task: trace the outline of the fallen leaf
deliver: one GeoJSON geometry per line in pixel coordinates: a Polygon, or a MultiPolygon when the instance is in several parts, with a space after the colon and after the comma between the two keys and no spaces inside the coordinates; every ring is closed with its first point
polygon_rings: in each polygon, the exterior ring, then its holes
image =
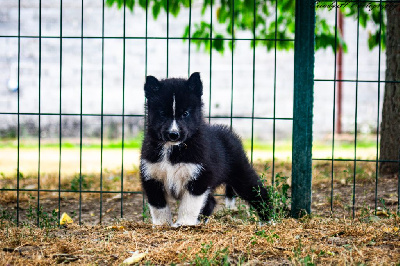
{"type": "Polygon", "coordinates": [[[385,227],[384,226],[383,231],[387,233],[398,232],[399,230],[399,228],[397,227],[389,228],[391,227],[385,227]]]}
{"type": "Polygon", "coordinates": [[[115,226],[109,226],[105,228],[108,230],[112,230],[123,231],[125,229],[124,226],[119,226],[113,225],[115,226]]]}
{"type": "Polygon", "coordinates": [[[385,210],[381,210],[376,212],[376,216],[382,216],[389,217],[389,215],[385,210]]]}
{"type": "Polygon", "coordinates": [[[123,263],[124,264],[130,265],[138,262],[144,258],[147,254],[147,252],[141,253],[138,252],[140,251],[135,251],[132,256],[124,260],[123,263]]]}
{"type": "Polygon", "coordinates": [[[68,224],[73,223],[73,221],[71,217],[69,216],[68,215],[68,214],[64,212],[61,217],[60,220],[60,225],[68,224]]]}

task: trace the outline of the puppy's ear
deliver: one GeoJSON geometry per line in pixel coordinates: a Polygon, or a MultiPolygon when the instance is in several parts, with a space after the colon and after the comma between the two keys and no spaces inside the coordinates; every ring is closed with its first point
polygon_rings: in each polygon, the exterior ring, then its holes
{"type": "Polygon", "coordinates": [[[203,89],[202,82],[200,78],[200,73],[198,72],[194,72],[189,78],[187,82],[188,84],[189,90],[197,96],[201,97],[203,93],[203,89]]]}
{"type": "Polygon", "coordinates": [[[149,99],[153,96],[159,91],[161,86],[159,81],[158,80],[158,79],[153,76],[148,76],[147,75],[145,84],[144,86],[145,96],[148,100],[149,99]]]}

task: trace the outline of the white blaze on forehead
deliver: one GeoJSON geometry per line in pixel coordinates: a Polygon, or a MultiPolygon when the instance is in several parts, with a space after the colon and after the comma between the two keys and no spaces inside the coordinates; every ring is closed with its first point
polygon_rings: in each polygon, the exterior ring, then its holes
{"type": "Polygon", "coordinates": [[[175,93],[174,95],[173,93],[173,116],[175,120],[176,106],[175,93]]]}
{"type": "Polygon", "coordinates": [[[172,131],[179,131],[179,128],[176,122],[175,116],[176,112],[176,105],[175,92],[173,95],[173,117],[174,119],[171,125],[169,130],[172,131]]]}
{"type": "Polygon", "coordinates": [[[179,129],[175,119],[174,119],[170,127],[170,131],[179,131],[179,129]]]}

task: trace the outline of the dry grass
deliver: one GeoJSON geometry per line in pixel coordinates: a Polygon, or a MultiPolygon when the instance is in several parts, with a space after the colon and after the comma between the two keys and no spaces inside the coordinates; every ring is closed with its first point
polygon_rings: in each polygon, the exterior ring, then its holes
{"type": "Polygon", "coordinates": [[[74,225],[58,229],[40,229],[29,227],[16,228],[3,225],[0,235],[1,239],[0,265],[44,265],[70,261],[73,264],[118,265],[130,256],[130,251],[149,252],[141,263],[161,265],[176,263],[184,263],[202,265],[217,265],[225,263],[254,265],[259,264],[275,265],[280,264],[311,265],[306,263],[325,264],[357,265],[361,263],[372,265],[394,265],[400,263],[400,244],[399,217],[395,216],[375,222],[366,222],[338,219],[307,218],[302,220],[286,219],[273,225],[258,226],[257,224],[233,219],[228,213],[223,220],[214,219],[205,225],[175,229],[164,227],[154,227],[146,223],[122,222],[123,230],[113,230],[103,226],[78,226],[74,225]]]}
{"type": "MultiPolygon", "coordinates": [[[[333,170],[333,185],[331,181],[331,162],[313,162],[313,212],[319,215],[330,216],[330,205],[333,204],[333,210],[337,217],[350,216],[352,211],[353,179],[354,162],[335,162],[333,170]],[[331,190],[334,195],[331,199],[331,190]]],[[[375,199],[375,163],[358,162],[356,166],[355,207],[357,211],[364,209],[369,210],[374,209],[376,200],[379,207],[396,209],[398,205],[397,194],[397,177],[385,178],[379,177],[377,196],[375,199]],[[380,199],[385,200],[383,204],[380,199]]],[[[61,206],[58,206],[58,192],[40,192],[40,203],[48,212],[60,207],[62,212],[77,213],[79,208],[79,197],[82,196],[82,210],[87,219],[83,222],[94,223],[100,221],[93,216],[98,215],[100,207],[100,193],[79,193],[80,178],[78,173],[73,175],[63,176],[61,180],[61,189],[69,192],[61,192],[61,206]]],[[[273,169],[275,174],[286,178],[287,185],[291,185],[291,162],[276,160],[274,170],[271,162],[257,161],[254,165],[257,172],[264,175],[270,186],[273,169]]],[[[31,191],[23,191],[19,192],[20,215],[24,213],[30,205],[36,205],[37,199],[37,175],[24,175],[20,180],[20,188],[33,190],[31,191]]],[[[119,217],[120,203],[121,198],[119,193],[104,193],[102,197],[103,201],[103,216],[109,221],[115,217],[119,217]]],[[[142,201],[141,196],[124,194],[124,216],[137,221],[141,219],[134,215],[142,213],[142,201]]],[[[104,170],[102,184],[103,192],[114,191],[121,191],[121,172],[104,170]]],[[[136,167],[124,171],[124,191],[141,191],[138,168],[136,167]]],[[[82,191],[100,191],[100,174],[82,174],[82,191]]],[[[13,191],[1,191],[0,196],[0,208],[7,208],[15,214],[16,210],[17,193],[13,191]]],[[[49,189],[58,190],[58,174],[41,174],[40,185],[41,189],[49,189]]],[[[0,178],[0,188],[16,189],[16,178],[0,178]]],[[[223,194],[224,190],[220,188],[216,193],[223,194]]]]}
{"type": "MultiPolygon", "coordinates": [[[[316,162],[313,166],[313,212],[326,217],[309,217],[301,220],[283,219],[273,225],[259,226],[245,209],[234,212],[222,209],[215,214],[208,224],[199,226],[174,229],[167,227],[154,227],[149,223],[140,222],[142,212],[141,195],[124,195],[124,216],[128,220],[117,220],[121,199],[104,193],[103,210],[103,222],[107,225],[98,225],[99,194],[83,193],[82,218],[85,225],[77,226],[77,217],[74,218],[75,223],[65,228],[51,228],[58,222],[49,216],[43,220],[50,219],[50,225],[41,229],[32,225],[36,220],[31,217],[31,222],[16,228],[9,220],[15,220],[15,216],[7,219],[3,213],[0,222],[0,265],[44,265],[60,263],[67,263],[83,265],[118,265],[131,256],[130,251],[148,252],[141,264],[168,264],[219,265],[224,263],[253,265],[262,264],[277,265],[281,264],[308,265],[316,264],[349,265],[367,264],[372,265],[400,265],[400,217],[394,213],[398,206],[397,195],[397,178],[379,178],[378,198],[385,199],[385,205],[379,204],[386,212],[378,216],[374,216],[375,163],[358,163],[356,169],[356,219],[349,219],[351,214],[352,186],[354,163],[338,162],[334,165],[333,185],[334,189],[333,209],[337,218],[329,218],[330,212],[331,166],[330,162],[316,162]],[[109,224],[124,226],[122,231],[109,229],[109,224]]],[[[20,192],[20,210],[21,220],[29,219],[29,208],[33,206],[33,213],[36,209],[36,199],[31,199],[37,192],[20,192]]],[[[117,191],[120,187],[120,171],[104,171],[103,176],[103,188],[117,191]]],[[[124,171],[124,190],[141,190],[137,169],[124,171]]],[[[15,214],[16,193],[3,191],[0,194],[0,205],[2,210],[15,214]]],[[[61,209],[70,213],[77,209],[79,193],[63,193],[61,209]]],[[[57,207],[57,193],[41,193],[41,204],[46,212],[50,212],[57,207]]],[[[58,174],[41,175],[41,188],[58,189],[58,174]]],[[[290,177],[291,173],[290,162],[276,161],[274,174],[290,177]]],[[[99,174],[85,174],[86,189],[94,190],[100,187],[99,174]]],[[[255,164],[256,171],[264,174],[269,181],[272,174],[271,162],[266,163],[260,161],[255,164]]],[[[61,187],[65,189],[71,189],[71,185],[79,179],[79,175],[73,174],[63,177],[61,187]]],[[[27,175],[21,181],[21,187],[36,188],[37,175],[27,175]]],[[[0,185],[11,188],[15,186],[14,179],[2,178],[0,185]]],[[[286,181],[290,184],[290,178],[286,181]]]]}

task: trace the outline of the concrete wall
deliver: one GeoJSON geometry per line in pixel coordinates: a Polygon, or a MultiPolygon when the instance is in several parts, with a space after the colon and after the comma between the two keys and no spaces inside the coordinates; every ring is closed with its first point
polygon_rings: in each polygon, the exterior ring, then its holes
{"type": "MultiPolygon", "coordinates": [[[[62,76],[60,88],[60,1],[42,0],[41,54],[39,58],[39,2],[23,0],[21,4],[21,35],[33,38],[20,38],[20,112],[27,113],[59,113],[61,103],[61,113],[69,114],[62,117],[64,136],[79,136],[82,81],[82,111],[86,114],[100,114],[103,106],[103,114],[122,114],[123,98],[123,39],[111,38],[104,40],[104,70],[102,79],[102,42],[101,38],[102,30],[102,2],[97,0],[84,0],[83,35],[89,37],[83,39],[83,63],[81,68],[81,1],[63,1],[62,36],[62,76]],[[39,59],[41,63],[39,100],[39,59]]],[[[147,70],[145,59],[145,40],[134,37],[145,37],[145,12],[137,7],[133,13],[127,11],[126,28],[125,77],[125,114],[143,114],[143,85],[145,73],[162,78],[167,76],[167,41],[163,39],[149,39],[147,49],[147,70]]],[[[0,70],[0,112],[17,112],[17,92],[11,90],[17,84],[18,56],[18,39],[10,36],[18,36],[18,0],[0,0],[0,70]]],[[[211,85],[211,115],[230,115],[231,101],[231,54],[229,50],[223,55],[213,51],[211,70],[209,54],[199,51],[192,45],[191,49],[190,72],[200,71],[204,84],[205,115],[209,113],[211,85]]],[[[233,116],[252,116],[253,67],[253,57],[249,41],[238,41],[234,54],[233,83],[233,116]]],[[[255,116],[272,117],[274,106],[274,54],[259,46],[256,50],[255,75],[255,116]]],[[[276,60],[276,117],[289,119],[292,115],[293,85],[293,52],[278,52],[276,60]]],[[[333,82],[315,82],[315,136],[320,139],[332,131],[333,82]]],[[[378,83],[358,83],[358,127],[365,132],[376,130],[378,83]]],[[[367,45],[368,30],[360,30],[358,73],[359,80],[377,80],[379,71],[384,80],[385,58],[383,53],[378,67],[378,50],[369,51],[367,45]]],[[[172,77],[188,77],[188,43],[180,40],[169,40],[168,75],[172,77]]],[[[344,79],[355,79],[357,70],[357,44],[356,40],[357,23],[346,19],[345,38],[348,44],[348,52],[344,57],[344,79]]],[[[345,131],[354,131],[355,97],[356,83],[344,83],[344,108],[343,127],[345,131]]],[[[104,17],[104,37],[123,37],[123,11],[106,7],[104,17]]],[[[334,57],[331,50],[316,52],[315,78],[320,79],[334,79],[334,57]]],[[[188,22],[188,11],[182,10],[177,19],[170,15],[169,37],[181,37],[188,22]]],[[[149,16],[148,35],[152,37],[166,37],[167,23],[166,14],[162,12],[156,22],[149,16]]],[[[59,116],[43,115],[41,119],[42,135],[58,136],[59,116]]],[[[255,120],[255,138],[272,139],[272,120],[255,120]]],[[[99,116],[90,116],[83,119],[85,137],[99,135],[101,121],[99,116]]],[[[38,116],[21,115],[22,134],[37,135],[38,116]]],[[[119,137],[121,117],[106,116],[104,120],[108,137],[119,137]]],[[[17,116],[0,114],[0,130],[4,135],[17,125],[17,116]]],[[[247,119],[234,119],[233,125],[245,139],[251,135],[251,121],[247,119]]],[[[277,137],[283,139],[291,138],[291,121],[276,120],[277,137]]],[[[127,134],[135,135],[143,122],[141,118],[127,117],[127,134]]],[[[200,21],[201,4],[193,3],[192,22],[200,21]]],[[[334,19],[334,13],[324,10],[321,15],[334,19]]],[[[229,123],[229,119],[214,119],[215,123],[229,123]]]]}

